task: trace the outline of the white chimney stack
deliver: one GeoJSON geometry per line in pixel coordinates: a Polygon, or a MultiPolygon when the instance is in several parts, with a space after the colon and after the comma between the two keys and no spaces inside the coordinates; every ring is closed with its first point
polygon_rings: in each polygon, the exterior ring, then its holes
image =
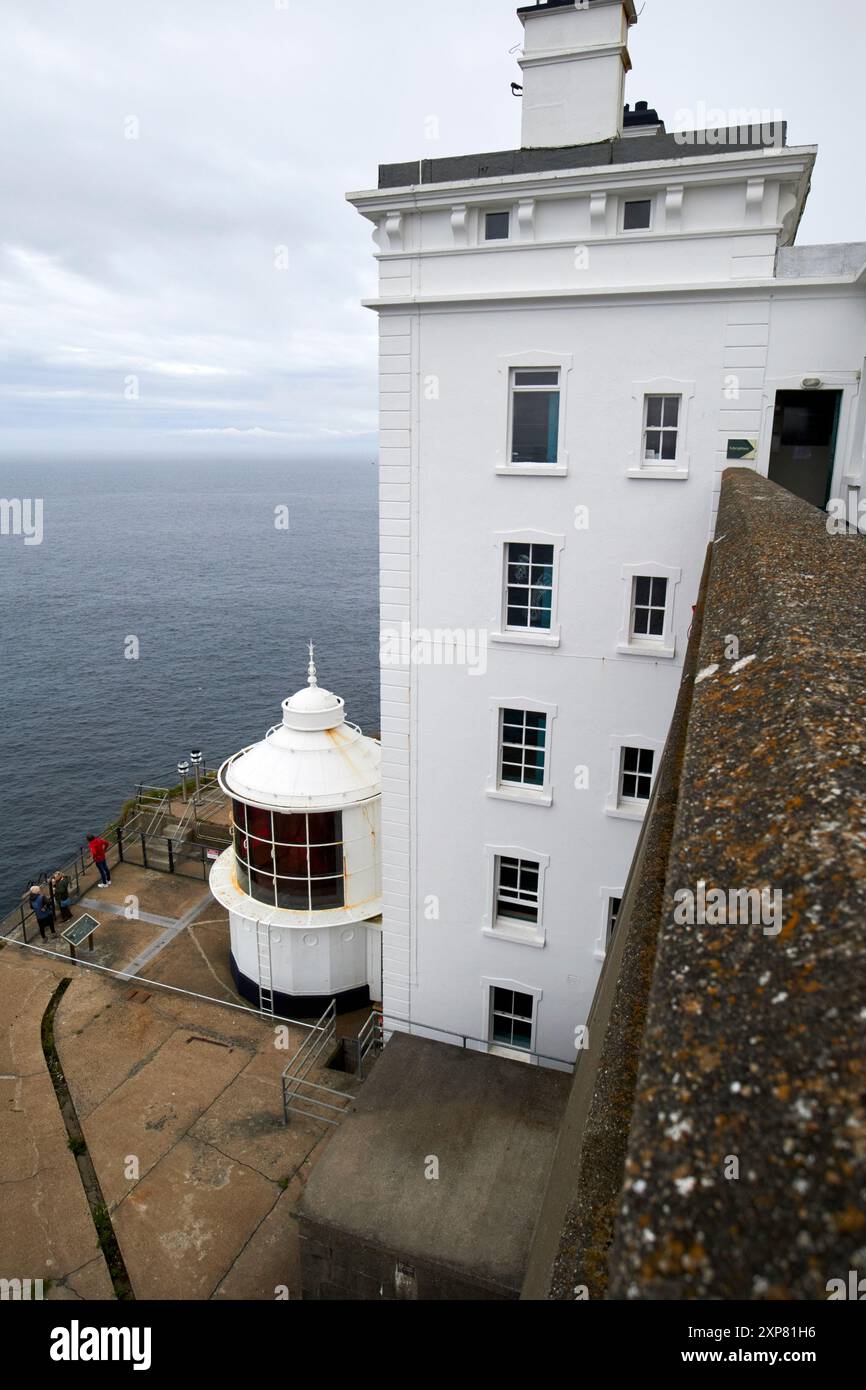
{"type": "Polygon", "coordinates": [[[542,0],[534,6],[523,6],[518,12],[525,29],[524,51],[519,62],[524,74],[522,148],[545,148],[597,143],[622,136],[625,74],[632,67],[628,51],[628,30],[637,21],[634,0],[542,0]]]}

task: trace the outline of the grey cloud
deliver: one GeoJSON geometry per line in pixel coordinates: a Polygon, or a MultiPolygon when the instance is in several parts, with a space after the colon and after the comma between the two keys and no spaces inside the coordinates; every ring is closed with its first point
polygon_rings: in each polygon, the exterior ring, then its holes
{"type": "MultiPolygon", "coordinates": [[[[514,146],[519,137],[519,104],[510,95],[521,31],[512,0],[286,0],[76,0],[4,0],[0,27],[0,176],[4,195],[0,235],[0,442],[6,452],[240,449],[349,449],[366,455],[375,448],[375,320],[358,302],[376,287],[369,228],[344,202],[344,191],[373,185],[378,161],[514,146]],[[125,399],[124,381],[139,376],[139,400],[125,399]],[[288,270],[274,269],[276,247],[288,247],[288,270]],[[130,116],[141,124],[138,140],[125,139],[130,116]],[[424,126],[431,114],[440,122],[437,141],[424,126]]],[[[823,140],[825,157],[800,240],[862,238],[863,195],[846,174],[859,166],[856,58],[864,17],[845,0],[826,0],[819,13],[805,0],[732,0],[721,10],[684,0],[649,0],[634,36],[628,99],[648,98],[667,116],[690,104],[783,106],[797,141],[823,140]]]]}

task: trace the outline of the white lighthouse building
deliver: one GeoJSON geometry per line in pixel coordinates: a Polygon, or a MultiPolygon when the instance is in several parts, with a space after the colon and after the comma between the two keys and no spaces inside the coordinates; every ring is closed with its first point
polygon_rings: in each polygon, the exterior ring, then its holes
{"type": "Polygon", "coordinates": [[[286,1017],[317,1017],[335,998],[340,1012],[353,1011],[381,997],[380,746],[345,719],[344,700],[319,686],[311,646],[308,686],[284,702],[282,723],[270,731],[262,741],[230,758],[219,771],[220,786],[231,801],[233,844],[214,865],[209,881],[214,897],[229,911],[232,973],[240,993],[264,1011],[286,1017]]]}
{"type": "Polygon", "coordinates": [[[865,473],[866,246],[794,247],[817,151],[788,144],[784,123],[729,122],[723,129],[670,133],[648,103],[624,107],[634,0],[548,0],[522,9],[523,134],[519,149],[422,158],[380,167],[378,186],[349,198],[372,225],[379,271],[380,374],[384,1008],[391,1025],[479,1040],[473,1046],[541,1060],[573,1061],[609,943],[673,712],[724,468],[747,465],[822,507],[834,498],[856,517],[865,473]]]}

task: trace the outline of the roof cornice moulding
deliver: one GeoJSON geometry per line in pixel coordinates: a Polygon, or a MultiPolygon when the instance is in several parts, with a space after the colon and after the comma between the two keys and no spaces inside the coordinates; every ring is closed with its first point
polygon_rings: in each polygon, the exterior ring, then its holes
{"type": "Polygon", "coordinates": [[[476,193],[478,202],[484,202],[484,194],[499,195],[512,189],[519,195],[531,187],[540,195],[586,191],[608,185],[626,186],[630,183],[661,184],[670,181],[671,172],[676,174],[676,182],[728,183],[750,174],[767,174],[770,162],[773,175],[788,174],[800,177],[814,166],[818,151],[816,146],[777,148],[772,147],[740,153],[705,155],[658,161],[634,161],[630,163],[534,173],[424,185],[410,185],[396,189],[363,190],[346,194],[347,201],[364,213],[369,211],[380,215],[387,210],[441,209],[451,206],[456,199],[470,201],[469,194],[476,193]]]}
{"type": "Polygon", "coordinates": [[[582,290],[575,289],[500,292],[370,299],[362,300],[362,306],[371,310],[404,313],[409,310],[441,307],[445,310],[465,308],[506,306],[528,302],[553,308],[564,308],[578,302],[597,301],[600,305],[615,300],[640,300],[662,296],[679,299],[684,295],[740,298],[752,295],[775,297],[778,293],[788,296],[815,291],[834,291],[833,298],[851,290],[866,292],[866,276],[848,274],[844,276],[784,279],[734,280],[641,286],[590,287],[582,290]]]}

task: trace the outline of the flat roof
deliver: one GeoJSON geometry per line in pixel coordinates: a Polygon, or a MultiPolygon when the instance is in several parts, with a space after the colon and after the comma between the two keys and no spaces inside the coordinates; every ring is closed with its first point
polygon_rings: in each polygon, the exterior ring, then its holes
{"type": "MultiPolygon", "coordinates": [[[[569,6],[574,7],[576,0],[537,0],[533,5],[522,5],[517,9],[518,16],[569,6]]],[[[636,23],[637,15],[634,0],[620,0],[627,12],[630,25],[636,23]]]]}
{"type": "Polygon", "coordinates": [[[568,1074],[400,1033],[392,1036],[359,1095],[353,1113],[343,1120],[311,1177],[298,1210],[299,1217],[421,1264],[435,1264],[517,1294],[522,1282],[571,1083],[568,1074]],[[438,1158],[440,1181],[430,1181],[424,1174],[427,1155],[438,1158]]]}
{"type": "Polygon", "coordinates": [[[784,148],[787,144],[787,122],[779,122],[755,127],[749,125],[708,131],[662,132],[651,135],[626,134],[614,140],[575,146],[535,149],[520,149],[417,160],[379,166],[378,188],[385,189],[460,182],[468,180],[663,161],[671,159],[730,154],[772,148],[784,148]]]}

